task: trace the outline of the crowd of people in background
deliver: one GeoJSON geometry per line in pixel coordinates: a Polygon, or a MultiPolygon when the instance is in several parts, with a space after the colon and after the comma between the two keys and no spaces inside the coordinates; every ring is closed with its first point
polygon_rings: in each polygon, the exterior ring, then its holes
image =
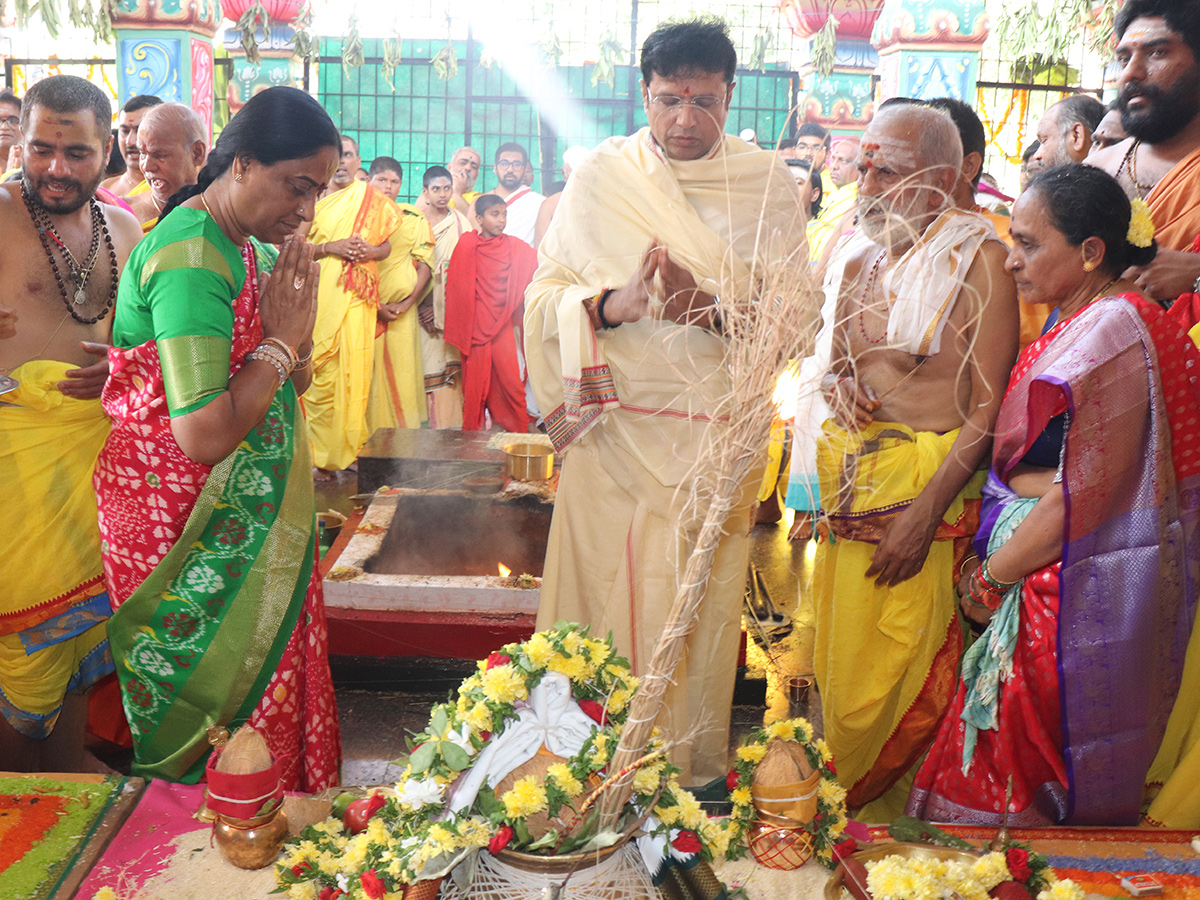
{"type": "MultiPolygon", "coordinates": [[[[659,27],[641,48],[646,129],[565,154],[561,182],[536,193],[527,147],[504,141],[491,159],[496,187],[477,192],[484,157],[465,145],[406,192],[402,163],[382,155],[370,161],[309,94],[279,86],[251,97],[210,149],[193,109],[136,96],[118,114],[96,86],[68,75],[44,79],[23,98],[0,92],[0,151],[10,170],[0,188],[0,267],[17,274],[0,284],[0,488],[26,513],[0,568],[0,755],[12,769],[77,767],[89,688],[115,672],[123,715],[95,712],[93,725],[134,743],[136,773],[186,781],[200,777],[213,722],[248,721],[265,734],[289,788],[317,791],[337,780],[339,749],[313,519],[313,481],[338,477],[380,427],[543,430],[563,453],[538,624],[569,618],[613,634],[638,671],[651,653],[693,536],[678,528],[704,435],[726,380],[720,279],[800,266],[820,288],[822,326],[801,373],[786,503],[797,511],[792,537],[818,539],[812,589],[801,598],[794,624],[812,631],[825,734],[852,807],[871,822],[901,815],[1012,824],[1200,824],[1200,638],[1193,637],[1200,542],[1200,350],[1200,1],[1128,0],[1115,20],[1119,95],[1110,107],[1081,94],[1048,107],[1025,154],[1020,195],[1007,197],[985,173],[986,129],[970,105],[953,98],[886,100],[861,136],[835,136],[811,121],[769,152],[726,132],[737,57],[724,24],[703,19],[659,27]]],[[[734,666],[756,483],[746,484],[725,525],[688,659],[667,697],[664,724],[679,734],[707,715],[719,725],[670,751],[689,781],[725,778],[734,666]]]]}

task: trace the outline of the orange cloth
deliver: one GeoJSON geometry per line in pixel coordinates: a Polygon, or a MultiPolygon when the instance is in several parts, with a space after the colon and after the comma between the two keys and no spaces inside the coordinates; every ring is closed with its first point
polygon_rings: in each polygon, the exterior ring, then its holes
{"type": "Polygon", "coordinates": [[[1197,148],[1173,167],[1158,183],[1148,197],[1147,202],[1156,228],[1155,238],[1160,248],[1181,251],[1190,250],[1200,230],[1200,206],[1196,202],[1196,193],[1200,183],[1200,148],[1197,148]]]}
{"type": "Polygon", "coordinates": [[[482,430],[485,406],[506,431],[522,433],[528,430],[524,385],[520,373],[514,328],[520,328],[524,313],[524,293],[537,267],[537,255],[530,245],[505,233],[490,239],[470,231],[458,239],[447,273],[445,341],[462,353],[464,402],[463,427],[467,430],[482,430]]]}

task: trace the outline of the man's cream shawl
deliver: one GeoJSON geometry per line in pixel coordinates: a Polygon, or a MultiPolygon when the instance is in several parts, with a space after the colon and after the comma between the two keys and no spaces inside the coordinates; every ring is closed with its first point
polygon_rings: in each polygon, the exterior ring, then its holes
{"type": "Polygon", "coordinates": [[[593,330],[584,303],[604,290],[626,285],[653,239],[668,247],[671,257],[691,271],[702,289],[718,295],[772,283],[783,266],[808,267],[798,186],[776,156],[729,135],[711,158],[693,161],[665,160],[645,128],[633,136],[607,139],[573,172],[540,251],[540,265],[526,294],[526,347],[530,379],[555,447],[563,452],[603,418],[605,430],[663,485],[679,485],[692,467],[699,430],[731,387],[723,362],[725,339],[705,329],[647,318],[598,332],[593,330]]]}

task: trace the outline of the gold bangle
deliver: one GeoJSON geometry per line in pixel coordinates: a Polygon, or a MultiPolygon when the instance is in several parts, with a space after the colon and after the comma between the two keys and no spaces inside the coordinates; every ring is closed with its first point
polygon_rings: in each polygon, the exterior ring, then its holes
{"type": "Polygon", "coordinates": [[[972,554],[964,558],[959,567],[955,581],[956,585],[961,580],[964,571],[969,563],[979,564],[979,558],[978,554],[972,554]]]}

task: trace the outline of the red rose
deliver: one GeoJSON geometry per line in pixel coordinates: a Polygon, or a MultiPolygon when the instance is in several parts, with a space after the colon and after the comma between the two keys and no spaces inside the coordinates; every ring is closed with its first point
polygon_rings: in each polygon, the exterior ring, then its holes
{"type": "Polygon", "coordinates": [[[680,830],[672,841],[672,846],[678,851],[682,853],[697,853],[701,851],[702,847],[701,841],[694,832],[687,830],[680,830]]]}
{"type": "Polygon", "coordinates": [[[336,900],[345,894],[345,892],[332,886],[327,885],[318,893],[318,900],[336,900]]]}
{"type": "Polygon", "coordinates": [[[291,867],[291,871],[294,876],[299,877],[303,876],[305,870],[310,867],[310,863],[307,861],[302,861],[302,862],[291,867]]]}
{"type": "Polygon", "coordinates": [[[383,897],[386,892],[386,887],[384,883],[376,874],[374,868],[365,872],[360,875],[360,881],[364,892],[369,899],[373,900],[378,900],[383,897]]]}
{"type": "Polygon", "coordinates": [[[507,655],[497,651],[490,654],[486,660],[486,669],[490,669],[496,666],[507,664],[512,662],[512,658],[507,655]]]}
{"type": "Polygon", "coordinates": [[[503,825],[493,837],[488,845],[488,852],[494,855],[508,846],[512,839],[515,833],[513,828],[507,825],[503,825]]]}
{"type": "Polygon", "coordinates": [[[825,765],[829,772],[836,776],[837,775],[837,771],[832,760],[825,765]]]}
{"type": "Polygon", "coordinates": [[[1032,873],[1029,863],[1029,852],[1021,847],[1010,847],[1006,853],[1006,860],[1008,869],[1014,880],[1021,882],[1027,881],[1032,873]]]}
{"type": "Polygon", "coordinates": [[[726,779],[726,787],[727,791],[733,791],[738,786],[739,776],[736,770],[730,770],[726,779]]]}
{"type": "Polygon", "coordinates": [[[852,837],[847,837],[832,848],[833,857],[838,860],[842,860],[858,851],[859,847],[857,841],[852,837]]]}
{"type": "Polygon", "coordinates": [[[491,735],[491,731],[483,731],[479,734],[481,741],[486,742],[490,739],[491,735]]]}
{"type": "Polygon", "coordinates": [[[601,704],[593,700],[587,699],[578,700],[578,705],[583,712],[603,727],[606,714],[606,710],[601,704]]]}

